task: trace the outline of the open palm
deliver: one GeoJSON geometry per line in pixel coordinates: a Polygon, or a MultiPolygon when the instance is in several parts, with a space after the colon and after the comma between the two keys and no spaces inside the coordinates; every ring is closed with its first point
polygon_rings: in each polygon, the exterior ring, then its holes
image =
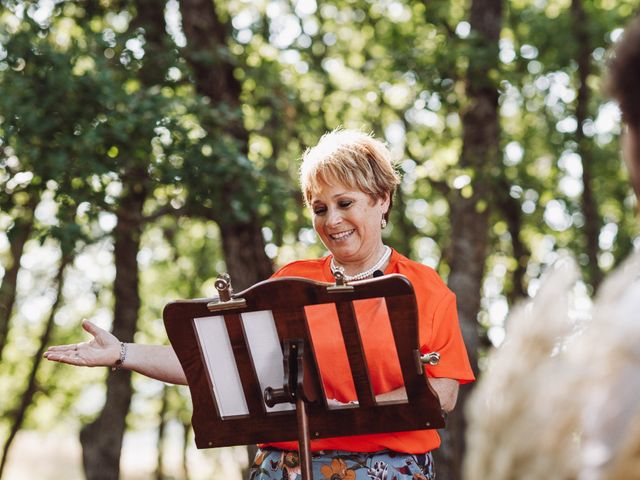
{"type": "Polygon", "coordinates": [[[83,320],[82,325],[83,329],[94,337],[89,341],[73,344],[52,346],[44,353],[44,357],[49,360],[79,366],[87,366],[91,367],[100,366],[113,366],[120,357],[120,342],[114,335],[91,322],[87,320],[83,320]]]}

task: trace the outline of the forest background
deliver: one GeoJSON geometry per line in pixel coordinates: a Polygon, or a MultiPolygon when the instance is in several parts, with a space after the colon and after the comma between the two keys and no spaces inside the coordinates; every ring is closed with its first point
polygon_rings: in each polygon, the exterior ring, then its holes
{"type": "MultiPolygon", "coordinates": [[[[403,176],[384,241],[404,254],[436,269],[457,294],[461,324],[476,372],[481,373],[485,351],[505,340],[505,320],[513,303],[535,294],[544,270],[565,252],[575,256],[584,271],[573,313],[583,315],[603,276],[640,245],[633,198],[619,154],[620,114],[602,93],[607,50],[640,5],[632,0],[256,0],[159,0],[3,1],[0,16],[0,281],[0,478],[239,478],[248,461],[246,448],[196,451],[191,433],[189,390],[121,372],[73,368],[41,361],[47,345],[81,341],[80,319],[90,318],[125,341],[167,343],[160,312],[169,300],[213,295],[216,273],[229,271],[237,291],[269,276],[273,269],[289,261],[324,255],[298,190],[296,175],[301,153],[327,131],[339,126],[364,129],[387,141],[403,176]]],[[[437,456],[440,478],[459,479],[465,444],[464,404],[472,386],[464,387],[437,456]]]]}

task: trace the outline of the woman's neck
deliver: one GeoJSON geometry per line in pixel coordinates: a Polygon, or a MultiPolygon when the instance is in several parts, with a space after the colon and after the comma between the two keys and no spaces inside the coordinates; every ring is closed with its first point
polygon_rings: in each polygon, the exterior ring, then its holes
{"type": "MultiPolygon", "coordinates": [[[[377,264],[387,252],[387,248],[381,241],[379,246],[363,259],[355,261],[342,261],[339,259],[334,257],[333,262],[336,267],[341,267],[347,276],[354,276],[363,273],[377,264]]],[[[384,264],[379,265],[377,269],[384,271],[390,260],[387,258],[384,264]]]]}

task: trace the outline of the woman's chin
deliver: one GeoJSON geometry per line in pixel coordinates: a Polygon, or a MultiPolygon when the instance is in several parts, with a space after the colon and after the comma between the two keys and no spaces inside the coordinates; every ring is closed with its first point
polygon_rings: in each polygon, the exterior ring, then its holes
{"type": "Polygon", "coordinates": [[[337,263],[344,266],[354,261],[357,256],[356,251],[347,249],[336,249],[331,251],[334,258],[337,263]]]}
{"type": "Polygon", "coordinates": [[[348,240],[339,240],[337,241],[330,241],[329,249],[335,256],[348,257],[354,254],[357,250],[352,243],[348,240]]]}

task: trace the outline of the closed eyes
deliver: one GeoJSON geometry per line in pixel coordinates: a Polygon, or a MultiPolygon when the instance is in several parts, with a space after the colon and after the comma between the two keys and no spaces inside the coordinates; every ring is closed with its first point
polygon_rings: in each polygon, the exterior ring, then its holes
{"type": "MultiPolygon", "coordinates": [[[[337,204],[340,209],[347,209],[350,207],[354,204],[354,200],[341,200],[337,202],[337,204]]],[[[313,211],[314,215],[324,215],[327,211],[327,207],[323,205],[318,205],[313,207],[313,211]]]]}

